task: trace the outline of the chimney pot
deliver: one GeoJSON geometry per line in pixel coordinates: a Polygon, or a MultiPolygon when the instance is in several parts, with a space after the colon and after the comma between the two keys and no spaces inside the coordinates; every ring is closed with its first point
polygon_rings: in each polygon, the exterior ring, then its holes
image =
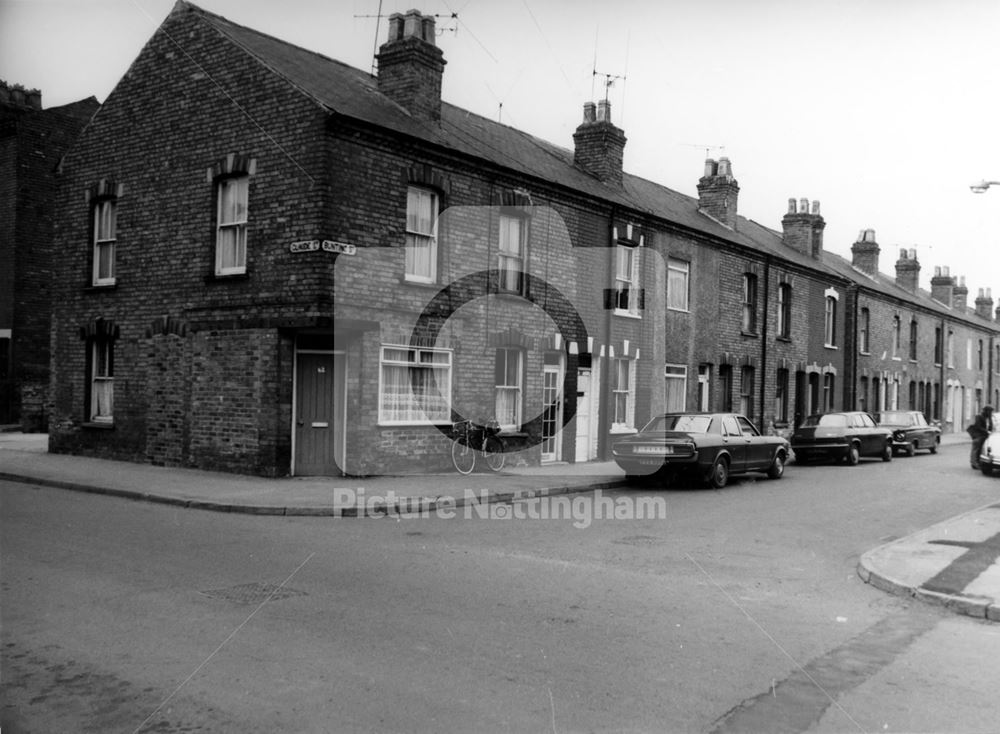
{"type": "Polygon", "coordinates": [[[730,160],[726,157],[721,157],[718,162],[718,175],[728,177],[732,176],[732,171],[731,164],[730,160]]]}
{"type": "Polygon", "coordinates": [[[812,203],[812,214],[816,215],[820,215],[820,201],[815,199],[812,203]]]}
{"type": "Polygon", "coordinates": [[[916,248],[910,248],[909,253],[910,260],[911,259],[916,260],[916,248]]]}
{"type": "Polygon", "coordinates": [[[809,213],[809,200],[806,198],[801,198],[799,204],[799,213],[809,213]]]}
{"type": "Polygon", "coordinates": [[[608,100],[599,100],[597,108],[597,120],[600,122],[611,122],[610,103],[608,100]]]}
{"type": "Polygon", "coordinates": [[[389,32],[387,41],[390,42],[402,39],[403,35],[404,17],[401,13],[392,13],[389,18],[389,32]]]}
{"type": "Polygon", "coordinates": [[[796,198],[788,198],[788,212],[786,213],[792,214],[796,213],[797,209],[796,198]]]}
{"type": "Polygon", "coordinates": [[[704,169],[704,177],[710,177],[715,176],[717,171],[717,164],[715,160],[711,159],[706,159],[704,169]]]}
{"type": "Polygon", "coordinates": [[[584,102],[584,110],[583,123],[592,123],[596,121],[596,106],[594,102],[584,102]]]}

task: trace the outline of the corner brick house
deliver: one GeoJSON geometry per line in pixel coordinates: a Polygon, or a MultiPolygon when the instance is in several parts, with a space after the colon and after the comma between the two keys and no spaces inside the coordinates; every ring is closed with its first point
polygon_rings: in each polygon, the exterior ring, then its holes
{"type": "Polygon", "coordinates": [[[53,210],[49,205],[58,188],[56,169],[60,158],[99,106],[93,97],[66,105],[42,109],[42,92],[0,81],[0,217],[3,223],[0,227],[0,306],[0,424],[15,424],[27,432],[44,432],[47,426],[51,297],[53,210]]]}
{"type": "MultiPolygon", "coordinates": [[[[51,450],[270,475],[393,473],[447,468],[452,421],[497,419],[516,462],[531,464],[607,459],[611,442],[665,409],[730,409],[742,411],[767,430],[784,431],[798,416],[855,402],[859,364],[854,353],[857,304],[918,300],[926,311],[995,345],[997,323],[866,282],[866,275],[824,250],[818,202],[793,201],[778,233],[737,215],[738,183],[728,159],[708,161],[693,198],[623,172],[624,131],[614,125],[609,103],[586,103],[569,150],[442,102],[443,52],[435,45],[434,20],[415,11],[391,16],[388,39],[379,49],[377,77],[241,26],[181,1],[164,21],[64,161],[56,245],[61,249],[53,326],[51,450]]],[[[991,366],[980,375],[996,384],[991,366]]]]}

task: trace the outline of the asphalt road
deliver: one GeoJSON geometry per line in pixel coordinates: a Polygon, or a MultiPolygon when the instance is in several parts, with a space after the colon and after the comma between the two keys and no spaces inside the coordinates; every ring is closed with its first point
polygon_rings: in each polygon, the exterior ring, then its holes
{"type": "Polygon", "coordinates": [[[863,462],[858,467],[790,466],[783,480],[736,480],[722,491],[639,487],[607,495],[624,507],[637,497],[663,499],[664,516],[656,519],[540,520],[453,518],[287,518],[216,514],[13,484],[0,484],[2,724],[3,732],[452,732],[995,731],[1000,717],[1000,626],[958,617],[882,594],[854,574],[859,555],[874,546],[997,498],[1000,482],[967,469],[964,446],[931,455],[863,462]]]}

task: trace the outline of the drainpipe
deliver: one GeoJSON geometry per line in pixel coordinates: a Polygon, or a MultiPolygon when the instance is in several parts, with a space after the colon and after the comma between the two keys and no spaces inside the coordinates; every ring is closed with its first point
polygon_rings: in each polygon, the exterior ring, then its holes
{"type": "Polygon", "coordinates": [[[946,417],[944,413],[944,402],[946,386],[945,376],[946,374],[947,349],[947,340],[946,323],[944,317],[940,321],[940,333],[941,337],[940,344],[941,348],[939,372],[939,389],[938,404],[936,407],[939,421],[943,428],[946,417]]]}
{"type": "MultiPolygon", "coordinates": [[[[613,308],[605,308],[606,316],[605,341],[605,358],[601,368],[598,423],[598,458],[603,461],[610,461],[611,430],[612,422],[610,414],[611,378],[611,367],[610,352],[612,340],[613,308]]],[[[607,240],[608,244],[608,260],[607,287],[613,291],[615,284],[616,250],[616,243],[614,239],[614,224],[617,209],[613,204],[609,215],[607,240]]]]}
{"type": "Polygon", "coordinates": [[[767,434],[766,421],[766,398],[767,368],[769,321],[771,256],[765,256],[764,273],[763,306],[761,337],[761,365],[760,372],[761,376],[760,387],[760,414],[759,428],[767,434]]]}

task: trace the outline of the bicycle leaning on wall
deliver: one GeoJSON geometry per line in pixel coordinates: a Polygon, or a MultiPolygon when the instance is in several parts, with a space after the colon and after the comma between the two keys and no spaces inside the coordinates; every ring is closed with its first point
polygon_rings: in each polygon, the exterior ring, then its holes
{"type": "Polygon", "coordinates": [[[453,423],[451,456],[453,463],[457,471],[464,475],[470,474],[475,467],[477,453],[482,454],[489,468],[495,472],[501,470],[505,463],[504,442],[499,436],[500,428],[499,423],[493,418],[484,426],[478,426],[469,420],[453,423]]]}

